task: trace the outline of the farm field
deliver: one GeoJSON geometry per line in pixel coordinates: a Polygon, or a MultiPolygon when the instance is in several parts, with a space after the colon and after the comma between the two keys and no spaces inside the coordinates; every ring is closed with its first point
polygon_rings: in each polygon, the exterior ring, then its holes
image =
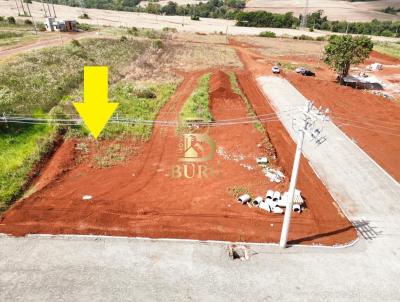
{"type": "MultiPolygon", "coordinates": [[[[54,5],[56,11],[59,18],[70,19],[76,19],[80,22],[94,26],[123,27],[134,27],[161,30],[166,27],[173,28],[181,32],[203,33],[224,35],[226,32],[229,35],[257,35],[266,30],[273,31],[279,36],[298,36],[304,34],[315,38],[322,36],[330,35],[332,32],[321,31],[315,30],[313,33],[306,30],[283,28],[260,28],[235,26],[236,21],[220,19],[203,18],[199,21],[193,21],[190,17],[159,15],[108,10],[92,9],[83,9],[79,7],[72,7],[60,5],[54,5]],[[91,19],[79,19],[77,18],[84,13],[87,13],[91,19]]],[[[28,18],[19,17],[17,9],[10,1],[4,0],[0,0],[0,9],[4,16],[13,16],[22,20],[28,18]]],[[[44,22],[44,12],[40,2],[33,2],[30,6],[31,12],[33,17],[36,22],[44,22]]],[[[397,38],[387,37],[373,36],[372,39],[378,41],[395,41],[397,38]]]]}
{"type": "MultiPolygon", "coordinates": [[[[257,85],[257,76],[271,74],[272,65],[279,64],[283,70],[282,75],[308,98],[331,109],[332,120],[372,158],[394,178],[399,179],[399,106],[396,101],[347,87],[339,87],[334,81],[334,73],[320,60],[324,42],[238,36],[228,38],[218,35],[140,30],[134,35],[124,28],[106,29],[103,37],[82,39],[57,48],[46,48],[6,59],[2,64],[4,78],[13,83],[6,67],[19,61],[19,66],[28,66],[31,61],[44,60],[42,73],[46,74],[69,60],[54,60],[54,50],[65,56],[87,49],[75,64],[85,64],[86,60],[110,66],[110,99],[121,103],[116,116],[156,121],[152,124],[108,124],[98,142],[91,139],[84,128],[75,125],[62,130],[60,142],[51,152],[35,174],[21,177],[20,182],[27,188],[22,192],[16,191],[13,200],[22,197],[4,212],[0,221],[0,233],[22,236],[33,233],[60,234],[94,234],[99,235],[255,242],[278,242],[281,230],[282,216],[236,203],[237,194],[247,192],[254,196],[263,196],[268,189],[284,192],[288,189],[295,144],[277,117],[277,113],[257,85]],[[188,119],[201,117],[223,125],[196,129],[198,134],[206,133],[215,143],[215,155],[203,166],[182,166],[182,140],[190,129],[182,121],[183,116],[188,119]],[[279,183],[271,183],[255,160],[259,156],[268,156],[271,167],[281,170],[286,177],[279,183]],[[316,78],[304,78],[294,72],[294,68],[304,64],[318,73],[316,78]],[[270,120],[257,119],[249,123],[231,123],[231,121],[245,121],[254,116],[271,116],[270,120]],[[371,130],[370,110],[374,111],[379,124],[371,130]],[[98,42],[103,53],[112,52],[114,56],[98,54],[95,50],[98,42]],[[331,98],[339,91],[340,99],[331,98]]],[[[307,203],[304,212],[294,215],[289,239],[291,243],[333,245],[349,244],[357,238],[356,231],[306,159],[302,157],[298,187],[307,203]]],[[[41,108],[37,108],[32,94],[23,114],[42,108],[42,114],[52,111],[67,117],[75,115],[70,102],[82,99],[82,74],[71,64],[70,74],[75,80],[49,97],[41,108]]],[[[391,69],[391,77],[398,75],[398,59],[374,52],[366,64],[377,61],[384,63],[383,73],[391,69]]],[[[11,91],[8,111],[17,107],[9,106],[18,101],[17,91],[11,91]]],[[[8,193],[3,209],[12,203],[8,193]]],[[[21,158],[20,167],[29,158],[21,158]]]]}
{"type": "MultiPolygon", "coordinates": [[[[351,2],[339,0],[314,0],[309,2],[309,13],[319,10],[324,10],[324,15],[326,15],[329,20],[364,21],[370,21],[374,19],[383,20],[400,20],[400,16],[392,15],[381,12],[379,10],[390,6],[399,8],[400,4],[397,0],[391,0],[351,2]]],[[[304,14],[305,0],[271,0],[267,1],[261,0],[249,0],[246,5],[246,10],[250,11],[263,9],[264,10],[276,13],[280,13],[293,12],[295,15],[304,14]]]]}

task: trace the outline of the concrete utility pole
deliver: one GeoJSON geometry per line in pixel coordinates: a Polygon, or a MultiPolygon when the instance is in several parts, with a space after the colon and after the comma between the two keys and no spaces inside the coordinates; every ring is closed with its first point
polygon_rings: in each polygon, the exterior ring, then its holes
{"type": "Polygon", "coordinates": [[[24,7],[23,2],[24,1],[20,0],[22,8],[24,15],[25,17],[27,15],[24,7]]]}
{"type": "Polygon", "coordinates": [[[307,101],[305,109],[303,111],[303,118],[300,122],[298,129],[299,134],[297,141],[297,146],[294,161],[290,183],[287,199],[286,207],[280,240],[280,248],[287,248],[287,241],[290,224],[291,216],[293,208],[293,199],[296,187],[297,179],[299,168],[301,156],[304,137],[306,133],[310,134],[311,138],[318,144],[322,143],[327,139],[324,137],[320,137],[322,129],[314,127],[318,119],[323,122],[327,121],[327,117],[328,109],[323,114],[320,109],[315,108],[312,102],[307,101]]]}
{"type": "Polygon", "coordinates": [[[29,3],[27,1],[27,6],[30,17],[31,15],[33,25],[35,30],[35,34],[37,35],[38,34],[36,24],[34,19],[32,15],[29,7],[29,3]]]}
{"type": "Polygon", "coordinates": [[[52,17],[51,11],[48,0],[46,0],[48,11],[50,17],[52,17]]]}
{"type": "Polygon", "coordinates": [[[51,2],[53,9],[55,19],[57,17],[56,14],[53,1],[51,1],[51,2]]]}
{"type": "Polygon", "coordinates": [[[306,0],[306,3],[304,11],[304,15],[301,22],[301,28],[303,28],[307,27],[307,18],[308,12],[309,0],[306,0]]]}
{"type": "Polygon", "coordinates": [[[46,12],[45,6],[43,0],[41,0],[42,5],[45,15],[45,17],[49,16],[47,14],[47,10],[46,12]]]}
{"type": "Polygon", "coordinates": [[[18,15],[20,15],[20,12],[17,0],[15,0],[17,9],[18,11],[18,15]]]}

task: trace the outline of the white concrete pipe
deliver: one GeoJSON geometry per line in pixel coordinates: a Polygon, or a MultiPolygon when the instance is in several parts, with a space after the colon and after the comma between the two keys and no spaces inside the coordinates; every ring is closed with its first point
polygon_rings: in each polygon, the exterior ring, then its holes
{"type": "Polygon", "coordinates": [[[245,195],[241,195],[237,200],[239,202],[243,204],[244,204],[250,201],[251,199],[250,195],[248,194],[243,194],[245,195]]]}
{"type": "Polygon", "coordinates": [[[268,200],[272,200],[274,193],[274,191],[270,190],[268,190],[266,194],[266,202],[268,200]]]}
{"type": "Polygon", "coordinates": [[[257,207],[263,202],[263,198],[260,196],[256,197],[252,202],[252,205],[257,207]]]}
{"type": "Polygon", "coordinates": [[[293,211],[296,212],[300,213],[301,212],[301,208],[300,204],[294,204],[293,207],[293,211]]]}

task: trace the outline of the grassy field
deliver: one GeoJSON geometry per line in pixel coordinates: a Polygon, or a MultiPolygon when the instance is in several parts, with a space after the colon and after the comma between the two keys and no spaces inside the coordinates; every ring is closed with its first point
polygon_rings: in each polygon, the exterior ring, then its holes
{"type": "Polygon", "coordinates": [[[396,58],[400,59],[400,42],[394,43],[384,42],[386,43],[375,43],[374,47],[374,51],[375,50],[381,53],[392,56],[396,58]]]}
{"type": "Polygon", "coordinates": [[[52,148],[52,144],[57,131],[54,127],[45,125],[22,125],[14,126],[0,132],[0,213],[7,208],[12,201],[21,194],[28,179],[33,166],[52,148]]]}
{"type": "MultiPolygon", "coordinates": [[[[81,87],[83,76],[83,65],[109,65],[109,82],[114,83],[120,80],[123,76],[120,72],[127,64],[135,61],[139,55],[154,45],[151,41],[128,39],[124,41],[104,39],[77,41],[63,47],[54,47],[33,52],[17,57],[12,61],[0,65],[0,112],[27,115],[34,115],[35,111],[45,115],[53,111],[64,113],[64,107],[59,105],[61,100],[67,104],[69,94],[81,87]]],[[[0,124],[0,212],[6,209],[11,202],[20,196],[30,177],[30,171],[50,149],[58,129],[47,125],[11,125],[0,124]]],[[[112,94],[115,99],[121,102],[119,112],[123,114],[136,115],[141,118],[151,119],[166,101],[174,90],[174,85],[166,85],[156,88],[152,88],[156,97],[151,100],[135,95],[127,95],[130,91],[128,86],[121,87],[117,86],[112,94]]],[[[121,135],[125,131],[148,139],[151,132],[151,127],[130,126],[125,129],[124,126],[111,125],[105,132],[105,136],[121,135]]]]}
{"type": "Polygon", "coordinates": [[[209,108],[209,81],[212,74],[206,74],[199,79],[198,86],[196,89],[191,95],[184,105],[180,114],[180,119],[183,121],[189,119],[193,119],[207,121],[211,121],[212,117],[209,108]]]}
{"type": "MultiPolygon", "coordinates": [[[[131,83],[121,83],[123,84],[118,84],[111,90],[111,101],[119,103],[118,109],[114,115],[122,119],[151,120],[155,119],[159,111],[166,103],[174,92],[177,86],[171,83],[170,84],[152,85],[136,87],[131,83]]],[[[136,124],[108,124],[99,138],[115,138],[119,139],[128,136],[133,136],[142,140],[147,140],[150,138],[152,131],[152,125],[136,124]]]]}

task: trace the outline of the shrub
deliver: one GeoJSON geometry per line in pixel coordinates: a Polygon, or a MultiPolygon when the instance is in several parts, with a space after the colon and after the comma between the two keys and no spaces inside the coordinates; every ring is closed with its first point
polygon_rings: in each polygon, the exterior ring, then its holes
{"type": "Polygon", "coordinates": [[[325,37],[324,36],[320,36],[315,39],[317,41],[325,41],[325,37]]]}
{"type": "Polygon", "coordinates": [[[297,36],[292,37],[295,39],[302,40],[308,40],[313,41],[314,39],[313,37],[302,34],[303,35],[297,36]]]}
{"type": "Polygon", "coordinates": [[[127,31],[128,34],[136,36],[138,35],[138,29],[135,27],[130,27],[132,28],[128,28],[127,31]]]}
{"type": "Polygon", "coordinates": [[[191,20],[198,21],[200,21],[200,17],[196,15],[192,15],[191,18],[191,20]]]}
{"type": "Polygon", "coordinates": [[[126,42],[128,40],[126,36],[121,36],[120,41],[122,42],[126,42]]]}
{"type": "Polygon", "coordinates": [[[89,15],[87,13],[84,13],[78,17],[81,19],[90,19],[89,15]]]}
{"type": "Polygon", "coordinates": [[[277,35],[273,32],[269,31],[264,31],[259,34],[260,37],[264,37],[275,38],[276,36],[277,35]]]}
{"type": "Polygon", "coordinates": [[[153,99],[157,97],[156,92],[155,94],[154,89],[147,87],[144,87],[140,88],[136,88],[133,92],[133,93],[136,97],[141,98],[153,99]]]}
{"type": "Polygon", "coordinates": [[[25,21],[24,19],[24,24],[28,25],[32,25],[33,24],[31,20],[27,19],[25,21]]]}
{"type": "Polygon", "coordinates": [[[74,39],[71,41],[71,45],[75,46],[76,47],[80,47],[81,45],[79,41],[74,39]]]}
{"type": "Polygon", "coordinates": [[[84,31],[88,31],[93,30],[93,27],[91,25],[84,23],[77,23],[77,29],[84,31]]]}
{"type": "Polygon", "coordinates": [[[168,27],[164,27],[162,30],[165,32],[171,32],[176,33],[177,31],[177,29],[175,28],[168,27]]]}
{"type": "Polygon", "coordinates": [[[7,16],[7,20],[9,24],[16,24],[16,21],[14,17],[12,16],[8,17],[7,16]]]}

